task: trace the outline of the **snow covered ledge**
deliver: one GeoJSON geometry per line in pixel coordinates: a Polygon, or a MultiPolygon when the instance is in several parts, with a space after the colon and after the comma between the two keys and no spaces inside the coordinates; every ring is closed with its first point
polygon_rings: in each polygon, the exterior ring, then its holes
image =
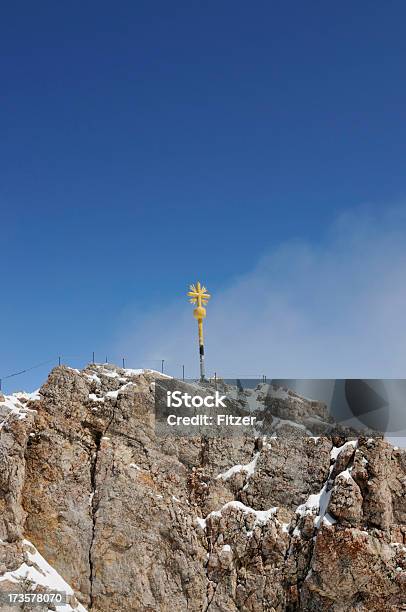
{"type": "Polygon", "coordinates": [[[73,590],[70,586],[58,573],[54,568],[50,566],[28,539],[23,541],[25,561],[20,567],[13,571],[7,572],[0,576],[0,592],[9,591],[13,590],[17,592],[40,593],[49,592],[56,593],[60,593],[67,596],[68,603],[57,606],[58,612],[87,612],[85,608],[77,601],[73,590]]]}

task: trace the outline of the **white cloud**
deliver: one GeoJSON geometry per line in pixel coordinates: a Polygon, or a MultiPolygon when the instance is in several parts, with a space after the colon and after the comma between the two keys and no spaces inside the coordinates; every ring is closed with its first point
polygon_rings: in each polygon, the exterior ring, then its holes
{"type": "MultiPolygon", "coordinates": [[[[405,207],[375,215],[360,210],[344,215],[322,236],[317,244],[282,241],[269,230],[269,244],[264,246],[264,256],[250,273],[240,277],[224,289],[215,291],[209,306],[206,324],[206,357],[208,374],[216,371],[223,376],[266,375],[273,378],[291,378],[404,377],[406,369],[406,225],[405,207]]],[[[197,376],[198,364],[196,325],[189,306],[179,297],[179,301],[138,321],[130,332],[127,328],[120,343],[120,352],[127,355],[129,362],[152,367],[155,360],[165,358],[172,373],[180,372],[178,364],[186,364],[187,376],[197,376]]]]}

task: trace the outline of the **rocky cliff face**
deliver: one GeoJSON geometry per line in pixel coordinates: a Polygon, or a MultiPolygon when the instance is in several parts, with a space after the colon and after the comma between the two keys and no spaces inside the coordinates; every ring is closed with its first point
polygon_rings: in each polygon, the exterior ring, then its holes
{"type": "MultiPolygon", "coordinates": [[[[156,438],[154,427],[154,383],[159,374],[92,365],[81,372],[64,367],[55,368],[37,396],[0,397],[0,593],[14,590],[65,590],[70,601],[63,610],[189,612],[315,610],[328,611],[398,611],[406,608],[406,453],[379,439],[348,440],[342,437],[312,437],[300,435],[300,427],[290,435],[280,435],[282,429],[296,429],[284,417],[299,405],[306,419],[320,407],[284,393],[278,400],[279,417],[275,422],[275,435],[253,439],[156,438]]],[[[38,605],[34,610],[47,610],[53,607],[38,605]]],[[[4,604],[1,610],[17,610],[4,604]]]]}

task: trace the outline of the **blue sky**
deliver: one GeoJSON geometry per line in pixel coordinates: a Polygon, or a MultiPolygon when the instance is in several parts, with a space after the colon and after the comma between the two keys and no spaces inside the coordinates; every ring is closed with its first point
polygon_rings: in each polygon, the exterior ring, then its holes
{"type": "MultiPolygon", "coordinates": [[[[296,243],[332,262],[330,273],[313,272],[323,296],[323,284],[347,251],[345,245],[328,250],[336,227],[343,218],[372,237],[377,232],[383,244],[396,244],[387,266],[403,261],[406,131],[405,36],[406,5],[400,1],[331,4],[320,2],[176,2],[132,2],[10,3],[2,9],[0,28],[1,103],[0,112],[0,189],[2,285],[0,307],[1,332],[0,376],[63,355],[71,365],[83,365],[94,349],[97,359],[127,357],[130,366],[152,366],[154,358],[183,363],[195,374],[192,352],[195,341],[193,319],[178,343],[161,339],[171,329],[176,339],[187,310],[183,297],[188,283],[200,277],[214,294],[217,304],[278,252],[288,253],[280,262],[281,272],[293,260],[298,264],[289,277],[293,285],[298,279],[300,264],[290,250],[296,243]]],[[[6,382],[6,390],[39,385],[47,373],[46,366],[6,382]]],[[[254,288],[251,299],[235,322],[235,337],[259,316],[254,288]]],[[[220,316],[217,330],[207,319],[208,360],[210,335],[219,337],[226,322],[220,316]]],[[[217,348],[211,359],[225,369],[228,357],[217,348]]],[[[260,348],[262,369],[268,368],[265,337],[260,348]]],[[[309,299],[298,320],[306,319],[315,306],[309,299]]],[[[264,285],[278,277],[272,267],[262,278],[264,285]]],[[[355,296],[350,283],[339,292],[350,300],[355,296]]],[[[286,322],[294,351],[294,323],[286,322]]],[[[372,239],[367,238],[365,251],[374,252],[372,239]]],[[[310,325],[320,336],[324,323],[310,325]]],[[[247,344],[233,349],[243,354],[247,344]]],[[[264,327],[270,315],[262,313],[264,327]]]]}

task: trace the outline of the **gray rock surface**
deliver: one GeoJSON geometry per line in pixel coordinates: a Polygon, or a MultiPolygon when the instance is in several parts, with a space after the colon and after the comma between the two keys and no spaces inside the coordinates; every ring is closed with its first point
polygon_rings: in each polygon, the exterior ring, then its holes
{"type": "Polygon", "coordinates": [[[298,435],[291,423],[283,436],[281,430],[296,412],[309,429],[313,413],[318,424],[325,416],[322,405],[295,396],[272,399],[277,411],[275,434],[262,438],[161,438],[154,435],[154,382],[160,374],[93,365],[80,372],[63,366],[53,369],[37,400],[22,398],[13,414],[7,407],[7,397],[0,404],[0,592],[8,590],[13,574],[24,563],[35,564],[27,550],[27,540],[72,588],[71,610],[83,610],[77,602],[93,612],[135,611],[180,612],[316,610],[406,610],[406,453],[377,438],[353,440],[298,435]]]}

